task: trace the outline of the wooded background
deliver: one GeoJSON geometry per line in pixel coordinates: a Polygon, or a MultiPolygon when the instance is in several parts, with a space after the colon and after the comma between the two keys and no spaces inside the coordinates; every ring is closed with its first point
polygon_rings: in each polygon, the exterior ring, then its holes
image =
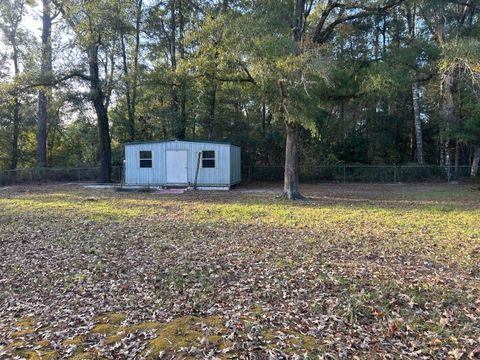
{"type": "Polygon", "coordinates": [[[472,175],[476,175],[480,151],[480,105],[478,101],[478,87],[480,78],[479,1],[473,0],[319,0],[95,0],[0,0],[0,169],[36,167],[101,166],[101,181],[110,181],[111,166],[121,164],[125,142],[162,139],[205,139],[233,141],[242,147],[243,164],[274,167],[285,163],[285,191],[288,197],[296,197],[299,163],[310,166],[340,164],[432,164],[451,166],[472,165],[472,175]]]}

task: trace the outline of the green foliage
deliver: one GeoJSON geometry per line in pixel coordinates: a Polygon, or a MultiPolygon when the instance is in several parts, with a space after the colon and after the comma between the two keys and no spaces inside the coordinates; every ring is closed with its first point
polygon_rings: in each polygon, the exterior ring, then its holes
{"type": "Polygon", "coordinates": [[[470,75],[473,80],[478,82],[480,78],[480,40],[477,38],[464,37],[466,38],[458,38],[446,43],[442,50],[442,57],[438,64],[440,73],[445,73],[457,70],[463,71],[470,75]]]}
{"type": "MultiPolygon", "coordinates": [[[[231,139],[242,146],[244,164],[279,165],[284,159],[284,121],[302,123],[300,158],[309,166],[332,162],[382,164],[411,162],[417,158],[411,88],[412,81],[418,81],[425,156],[429,163],[438,163],[445,136],[450,136],[450,145],[457,143],[466,148],[459,158],[461,164],[469,164],[470,146],[479,143],[477,106],[480,50],[477,16],[466,8],[464,12],[450,2],[425,0],[403,3],[384,12],[377,10],[390,2],[384,1],[341,1],[329,12],[325,23],[327,27],[345,16],[353,17],[348,21],[341,21],[321,44],[313,43],[316,27],[328,10],[327,2],[313,2],[305,22],[302,42],[292,40],[293,2],[288,0],[180,1],[101,0],[97,1],[63,0],[54,2],[52,13],[59,12],[53,34],[55,81],[48,122],[48,166],[93,165],[98,162],[99,148],[97,122],[89,100],[87,49],[98,44],[100,83],[109,110],[114,164],[122,162],[122,144],[132,140],[132,117],[135,140],[168,139],[183,135],[187,138],[231,139]],[[447,125],[441,114],[443,97],[441,82],[445,74],[454,74],[454,121],[447,125]],[[414,34],[409,33],[408,12],[416,21],[414,34]],[[68,77],[71,71],[85,76],[68,77]]],[[[35,162],[36,92],[49,86],[31,86],[38,80],[40,58],[39,37],[20,21],[16,37],[12,35],[11,27],[16,17],[30,11],[32,4],[25,0],[6,0],[1,2],[0,91],[0,168],[7,168],[10,162],[13,137],[13,95],[20,94],[22,117],[19,141],[20,166],[33,166],[35,162]],[[12,39],[17,43],[20,56],[20,76],[13,77],[12,54],[12,39]]]]}

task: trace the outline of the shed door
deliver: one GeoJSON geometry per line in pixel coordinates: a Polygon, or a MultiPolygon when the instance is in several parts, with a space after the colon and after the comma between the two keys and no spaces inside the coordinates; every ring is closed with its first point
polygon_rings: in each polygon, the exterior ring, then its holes
{"type": "Polygon", "coordinates": [[[172,184],[188,184],[188,154],[187,150],[166,150],[166,173],[167,183],[172,184]]]}

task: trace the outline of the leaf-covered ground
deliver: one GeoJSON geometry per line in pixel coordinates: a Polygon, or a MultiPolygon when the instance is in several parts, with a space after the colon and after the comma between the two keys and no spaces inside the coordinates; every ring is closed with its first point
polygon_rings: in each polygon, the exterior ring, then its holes
{"type": "Polygon", "coordinates": [[[89,190],[73,185],[0,188],[0,358],[27,358],[31,359],[218,358],[278,359],[285,358],[429,358],[474,359],[480,356],[480,190],[472,185],[321,185],[303,187],[308,201],[293,203],[278,198],[279,188],[270,186],[245,187],[229,192],[193,192],[172,196],[149,194],[116,193],[110,190],[89,190]]]}

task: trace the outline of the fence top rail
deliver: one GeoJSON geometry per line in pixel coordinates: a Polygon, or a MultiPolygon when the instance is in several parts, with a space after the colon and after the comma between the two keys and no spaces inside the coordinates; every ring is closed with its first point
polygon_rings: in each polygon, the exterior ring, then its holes
{"type": "MultiPolygon", "coordinates": [[[[449,168],[447,167],[454,168],[471,168],[471,165],[460,165],[455,167],[454,165],[410,165],[349,165],[345,164],[346,165],[302,165],[299,167],[310,168],[369,168],[416,168],[420,169],[427,168],[449,168]]],[[[247,167],[254,168],[284,168],[284,165],[247,165],[247,167]]]]}
{"type": "MultiPolygon", "coordinates": [[[[451,165],[404,165],[370,165],[348,164],[326,165],[306,165],[304,164],[299,167],[308,168],[398,168],[446,168],[471,168],[471,165],[461,165],[457,166],[451,165]]],[[[0,170],[0,172],[34,171],[57,171],[86,170],[96,170],[100,169],[100,166],[94,166],[90,167],[55,167],[29,168],[7,169],[0,170]]],[[[284,165],[245,165],[245,167],[254,168],[284,168],[284,165]]],[[[122,165],[116,165],[112,166],[112,170],[113,169],[122,167],[122,165]]]]}
{"type": "MultiPolygon", "coordinates": [[[[79,170],[83,171],[90,170],[98,170],[101,168],[98,166],[94,167],[74,167],[62,168],[54,167],[32,168],[26,168],[8,169],[0,170],[0,172],[8,172],[29,171],[64,171],[79,170]]],[[[120,165],[116,166],[112,166],[112,169],[119,168],[122,166],[120,165]]]]}

